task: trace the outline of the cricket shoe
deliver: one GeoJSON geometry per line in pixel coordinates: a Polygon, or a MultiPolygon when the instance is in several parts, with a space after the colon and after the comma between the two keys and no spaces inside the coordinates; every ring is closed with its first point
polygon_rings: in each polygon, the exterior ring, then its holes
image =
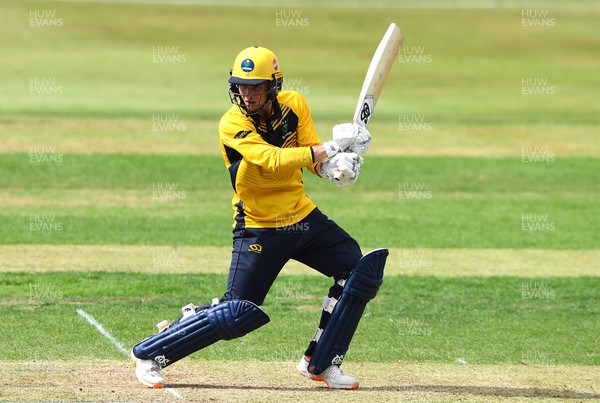
{"type": "Polygon", "coordinates": [[[327,368],[319,375],[312,374],[308,371],[308,367],[310,359],[304,355],[296,367],[297,371],[302,375],[312,380],[326,383],[329,388],[334,389],[356,389],[360,386],[358,380],[343,373],[343,371],[336,365],[332,365],[327,368]]]}
{"type": "Polygon", "coordinates": [[[160,374],[161,368],[155,361],[151,360],[143,360],[135,357],[132,350],[131,355],[131,359],[134,363],[136,367],[135,373],[138,380],[144,385],[150,388],[162,388],[165,386],[164,381],[160,374]]]}
{"type": "Polygon", "coordinates": [[[300,361],[297,365],[296,368],[299,374],[312,380],[314,380],[316,376],[317,375],[311,374],[308,370],[308,366],[310,361],[310,357],[304,356],[303,356],[300,361]]]}

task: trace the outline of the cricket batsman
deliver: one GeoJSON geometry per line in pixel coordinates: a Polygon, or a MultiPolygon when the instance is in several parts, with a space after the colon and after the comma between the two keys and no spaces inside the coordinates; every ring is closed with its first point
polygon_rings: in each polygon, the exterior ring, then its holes
{"type": "Polygon", "coordinates": [[[282,90],[283,76],[278,59],[272,51],[263,47],[255,46],[242,50],[236,57],[230,72],[229,91],[232,106],[222,117],[219,124],[220,146],[233,191],[233,250],[226,291],[222,297],[202,306],[188,305],[183,308],[183,316],[171,323],[159,324],[159,333],[144,339],[131,350],[138,380],[147,387],[163,387],[165,382],[160,373],[162,369],[191,354],[220,340],[228,340],[240,337],[268,323],[270,318],[260,307],[280,271],[291,258],[334,280],[324,301],[319,325],[296,368],[301,375],[335,389],[357,389],[359,384],[358,380],[344,373],[340,368],[366,305],[376,294],[382,282],[384,265],[388,254],[387,249],[377,249],[363,256],[357,242],[333,221],[321,212],[305,193],[302,178],[304,169],[339,186],[353,185],[358,178],[371,137],[366,128],[349,123],[334,126],[332,140],[322,143],[315,129],[306,101],[299,92],[282,90]]]}

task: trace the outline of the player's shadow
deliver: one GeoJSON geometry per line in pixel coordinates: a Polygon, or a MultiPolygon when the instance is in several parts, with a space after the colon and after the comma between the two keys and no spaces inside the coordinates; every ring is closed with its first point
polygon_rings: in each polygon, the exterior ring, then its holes
{"type": "Polygon", "coordinates": [[[407,393],[414,392],[443,393],[447,393],[461,395],[470,395],[514,398],[518,397],[529,398],[549,398],[572,399],[600,399],[600,394],[580,391],[559,389],[551,389],[531,387],[506,387],[484,386],[467,386],[445,385],[407,385],[404,386],[360,387],[365,391],[394,391],[407,393]]]}
{"type": "MultiPolygon", "coordinates": [[[[468,395],[498,397],[516,398],[520,397],[525,398],[589,399],[600,399],[600,394],[595,393],[558,389],[551,389],[530,387],[528,388],[510,387],[476,386],[436,385],[406,385],[404,386],[389,386],[361,387],[354,392],[355,393],[376,391],[406,393],[422,392],[429,393],[447,393],[459,395],[468,395]]],[[[236,385],[192,384],[169,384],[168,387],[175,388],[239,390],[289,391],[308,391],[307,387],[295,387],[236,385]]],[[[324,386],[311,389],[316,392],[328,392],[332,390],[324,386]]]]}

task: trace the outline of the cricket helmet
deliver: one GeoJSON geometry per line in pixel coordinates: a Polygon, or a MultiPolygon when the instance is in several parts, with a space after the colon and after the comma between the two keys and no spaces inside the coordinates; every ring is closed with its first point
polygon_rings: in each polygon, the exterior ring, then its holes
{"type": "Polygon", "coordinates": [[[266,48],[258,46],[254,46],[242,50],[237,56],[231,69],[229,82],[233,84],[258,85],[268,81],[283,79],[283,75],[279,69],[279,64],[276,55],[270,50],[266,48]]]}
{"type": "Polygon", "coordinates": [[[279,92],[281,91],[283,80],[283,74],[280,70],[278,60],[275,54],[270,50],[266,48],[258,46],[253,46],[243,50],[238,54],[230,71],[230,98],[233,103],[238,105],[242,111],[247,114],[242,99],[241,99],[237,85],[259,85],[267,82],[271,83],[268,90],[268,95],[269,103],[275,101],[279,92]]]}

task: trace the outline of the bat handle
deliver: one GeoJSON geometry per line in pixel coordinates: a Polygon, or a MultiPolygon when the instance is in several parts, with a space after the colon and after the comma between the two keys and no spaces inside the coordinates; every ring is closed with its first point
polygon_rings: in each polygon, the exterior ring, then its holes
{"type": "Polygon", "coordinates": [[[353,122],[354,125],[360,126],[364,128],[368,127],[367,126],[362,120],[358,120],[354,119],[353,122]]]}

